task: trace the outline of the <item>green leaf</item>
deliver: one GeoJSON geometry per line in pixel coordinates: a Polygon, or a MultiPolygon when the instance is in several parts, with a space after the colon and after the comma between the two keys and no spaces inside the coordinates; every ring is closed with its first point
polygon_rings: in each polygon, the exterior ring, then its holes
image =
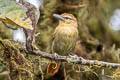
{"type": "Polygon", "coordinates": [[[23,6],[20,4],[13,1],[7,0],[0,0],[0,21],[10,24],[17,27],[20,27],[28,29],[34,29],[32,27],[32,23],[31,19],[27,17],[26,13],[27,9],[23,6]]]}

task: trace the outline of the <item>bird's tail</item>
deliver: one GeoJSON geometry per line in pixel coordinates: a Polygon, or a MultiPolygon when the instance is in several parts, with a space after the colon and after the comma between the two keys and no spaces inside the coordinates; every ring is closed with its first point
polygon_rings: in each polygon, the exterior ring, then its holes
{"type": "Polygon", "coordinates": [[[57,63],[53,62],[49,63],[47,69],[47,75],[53,76],[54,75],[58,72],[60,67],[61,63],[59,60],[57,63]]]}

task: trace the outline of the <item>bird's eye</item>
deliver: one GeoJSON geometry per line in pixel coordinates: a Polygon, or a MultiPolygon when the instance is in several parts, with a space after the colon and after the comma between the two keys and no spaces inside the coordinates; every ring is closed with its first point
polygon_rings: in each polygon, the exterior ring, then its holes
{"type": "Polygon", "coordinates": [[[68,16],[64,17],[66,19],[70,19],[71,21],[72,18],[68,16]]]}
{"type": "Polygon", "coordinates": [[[71,19],[69,17],[65,17],[65,19],[71,19]]]}

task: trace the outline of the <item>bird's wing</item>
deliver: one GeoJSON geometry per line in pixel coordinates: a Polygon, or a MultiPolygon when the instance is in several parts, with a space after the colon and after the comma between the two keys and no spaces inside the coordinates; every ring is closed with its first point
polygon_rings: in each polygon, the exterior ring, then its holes
{"type": "Polygon", "coordinates": [[[55,28],[57,29],[54,30],[53,36],[53,40],[59,28],[59,26],[55,28]]]}
{"type": "Polygon", "coordinates": [[[50,41],[52,41],[51,45],[51,49],[50,49],[52,54],[53,53],[54,53],[53,49],[54,41],[55,36],[59,28],[60,27],[56,27],[56,29],[55,29],[53,34],[52,35],[52,40],[50,41]]]}

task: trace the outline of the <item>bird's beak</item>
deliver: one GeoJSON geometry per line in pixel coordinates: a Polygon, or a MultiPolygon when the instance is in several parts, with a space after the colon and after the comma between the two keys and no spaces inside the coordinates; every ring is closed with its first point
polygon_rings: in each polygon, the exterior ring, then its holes
{"type": "Polygon", "coordinates": [[[57,14],[53,14],[54,17],[62,21],[66,21],[65,20],[61,15],[57,14]]]}

